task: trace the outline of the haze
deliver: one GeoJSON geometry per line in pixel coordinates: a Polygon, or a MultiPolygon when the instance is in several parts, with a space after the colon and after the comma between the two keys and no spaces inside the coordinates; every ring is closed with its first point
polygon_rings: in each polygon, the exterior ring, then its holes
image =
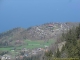
{"type": "Polygon", "coordinates": [[[13,28],[18,27],[29,28],[27,27],[38,25],[49,22],[80,22],[80,0],[0,0],[0,32],[3,32],[13,28]]]}

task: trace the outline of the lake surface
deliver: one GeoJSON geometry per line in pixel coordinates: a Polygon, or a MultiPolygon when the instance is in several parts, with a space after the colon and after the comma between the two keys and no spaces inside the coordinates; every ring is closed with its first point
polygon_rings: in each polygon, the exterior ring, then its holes
{"type": "Polygon", "coordinates": [[[80,22],[80,0],[0,0],[0,32],[3,32],[16,27],[21,27],[26,28],[32,26],[38,25],[49,22],[80,22]]]}

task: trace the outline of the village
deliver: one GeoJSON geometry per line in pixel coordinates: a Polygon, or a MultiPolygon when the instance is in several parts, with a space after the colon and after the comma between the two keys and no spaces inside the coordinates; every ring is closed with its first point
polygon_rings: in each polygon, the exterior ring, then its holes
{"type": "MultiPolygon", "coordinates": [[[[29,35],[29,38],[34,39],[32,38],[39,39],[40,41],[36,42],[38,44],[39,42],[39,44],[37,48],[31,49],[25,48],[28,47],[30,48],[30,46],[32,46],[36,45],[35,43],[35,40],[33,44],[33,41],[27,40],[26,39],[23,43],[23,40],[17,40],[15,41],[15,45],[20,44],[21,44],[23,45],[19,47],[25,47],[20,49],[19,50],[17,49],[12,49],[7,53],[3,55],[0,56],[0,59],[3,60],[20,60],[24,58],[25,57],[37,56],[38,54],[42,54],[42,53],[50,51],[49,50],[49,45],[53,42],[53,38],[51,41],[49,40],[50,41],[46,40],[47,38],[48,39],[52,37],[54,38],[54,41],[57,34],[58,35],[63,32],[64,29],[64,31],[69,30],[69,28],[66,24],[62,23],[64,24],[54,23],[47,23],[49,24],[44,24],[41,26],[37,26],[30,29],[32,30],[29,30],[27,34],[29,35]],[[44,42],[43,40],[40,44],[41,39],[43,39],[41,40],[45,39],[44,42]],[[40,46],[44,46],[44,49],[43,47],[39,47],[40,46]],[[24,43],[26,47],[23,46],[24,45],[24,43]],[[32,35],[33,33],[34,35],[32,35]],[[45,46],[44,44],[45,42],[45,46]],[[35,34],[34,33],[35,31],[35,34]]],[[[59,50],[61,50],[61,49],[62,47],[65,43],[64,41],[64,44],[62,43],[59,45],[57,46],[61,47],[59,50]]],[[[17,48],[19,48],[18,46],[17,48]]]]}
{"type": "Polygon", "coordinates": [[[24,58],[24,57],[28,57],[35,56],[39,54],[41,54],[45,52],[48,52],[49,51],[49,47],[47,46],[44,47],[46,48],[38,48],[31,50],[24,48],[16,52],[16,50],[12,50],[10,51],[11,53],[4,54],[3,56],[0,56],[0,59],[3,60],[15,60],[20,59],[20,60],[24,58]]]}

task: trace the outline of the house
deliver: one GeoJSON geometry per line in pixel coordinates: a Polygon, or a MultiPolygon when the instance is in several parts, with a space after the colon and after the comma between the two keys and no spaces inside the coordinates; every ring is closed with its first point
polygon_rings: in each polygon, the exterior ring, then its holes
{"type": "Polygon", "coordinates": [[[28,54],[24,54],[25,57],[28,57],[28,54]]]}
{"type": "Polygon", "coordinates": [[[1,59],[2,60],[6,60],[6,57],[2,56],[1,59]]]}
{"type": "Polygon", "coordinates": [[[28,52],[29,50],[25,48],[23,48],[22,51],[24,52],[28,52]]]}
{"type": "Polygon", "coordinates": [[[37,54],[37,51],[36,50],[32,50],[32,54],[35,55],[37,54]]]}
{"type": "Polygon", "coordinates": [[[24,56],[20,55],[21,56],[16,57],[16,59],[22,60],[24,56]]]}
{"type": "Polygon", "coordinates": [[[11,58],[11,56],[6,54],[2,56],[1,59],[2,60],[8,60],[6,59],[10,60],[11,58]]]}
{"type": "Polygon", "coordinates": [[[50,49],[45,49],[45,52],[48,52],[49,50],[50,49]]]}
{"type": "Polygon", "coordinates": [[[39,48],[36,50],[41,51],[42,51],[42,48],[39,48]]]}
{"type": "Polygon", "coordinates": [[[48,24],[49,27],[53,27],[55,25],[52,24],[48,24]]]}
{"type": "Polygon", "coordinates": [[[46,46],[45,44],[45,48],[48,48],[47,44],[46,46]]]}

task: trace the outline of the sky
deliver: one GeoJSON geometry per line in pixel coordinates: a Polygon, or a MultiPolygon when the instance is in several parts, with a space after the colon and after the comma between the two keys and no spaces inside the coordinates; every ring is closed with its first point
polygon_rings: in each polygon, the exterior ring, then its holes
{"type": "Polygon", "coordinates": [[[13,28],[19,27],[26,28],[30,27],[31,26],[40,25],[45,23],[54,22],[80,22],[80,0],[0,0],[0,33],[3,32],[4,32],[13,28]]]}

